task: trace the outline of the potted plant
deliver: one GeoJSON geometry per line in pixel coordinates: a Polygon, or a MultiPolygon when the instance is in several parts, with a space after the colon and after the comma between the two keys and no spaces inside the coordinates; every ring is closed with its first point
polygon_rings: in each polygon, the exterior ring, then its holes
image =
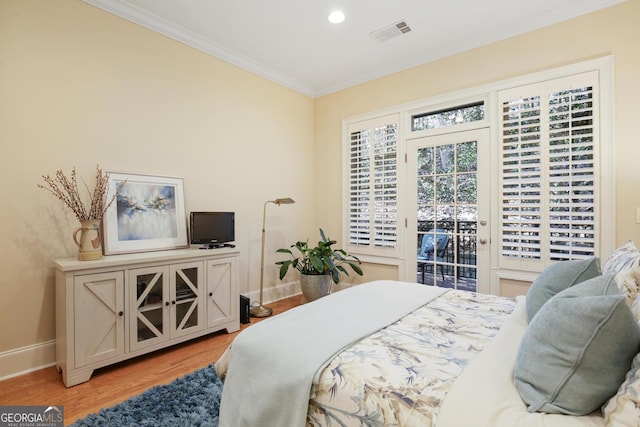
{"type": "Polygon", "coordinates": [[[350,267],[357,275],[364,275],[360,266],[361,262],[358,258],[341,249],[335,249],[331,246],[337,242],[327,238],[324,232],[320,227],[321,240],[313,247],[309,246],[308,240],[304,242],[300,241],[289,247],[297,250],[297,254],[286,248],[278,249],[277,252],[289,254],[291,259],[276,262],[280,267],[279,277],[282,281],[290,267],[297,269],[301,274],[300,282],[303,295],[310,301],[329,294],[332,283],[339,284],[341,274],[349,275],[346,267],[350,267]]]}

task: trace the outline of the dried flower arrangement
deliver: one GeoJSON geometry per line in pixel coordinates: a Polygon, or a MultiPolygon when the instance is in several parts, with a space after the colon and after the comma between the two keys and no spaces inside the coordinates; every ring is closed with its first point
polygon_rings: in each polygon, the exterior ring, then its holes
{"type": "Polygon", "coordinates": [[[54,178],[48,175],[42,177],[47,185],[38,184],[38,187],[47,190],[55,196],[71,209],[78,220],[98,220],[102,219],[106,211],[114,201],[124,182],[117,187],[116,192],[107,203],[109,174],[104,174],[101,168],[97,164],[96,169],[96,184],[92,193],[83,179],[82,181],[84,186],[91,198],[91,203],[88,212],[80,196],[79,192],[75,166],[73,169],[69,178],[64,174],[62,170],[57,171],[54,178]]]}

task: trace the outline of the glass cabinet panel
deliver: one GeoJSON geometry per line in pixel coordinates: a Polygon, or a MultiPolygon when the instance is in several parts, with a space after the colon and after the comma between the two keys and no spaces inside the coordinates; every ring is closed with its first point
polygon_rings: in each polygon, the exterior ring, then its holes
{"type": "Polygon", "coordinates": [[[136,302],[137,316],[136,329],[137,333],[136,342],[142,342],[153,338],[162,337],[164,328],[163,315],[163,301],[165,300],[164,277],[162,271],[152,272],[152,273],[136,275],[136,302]]]}
{"type": "Polygon", "coordinates": [[[173,326],[176,331],[180,331],[186,329],[198,326],[200,322],[198,314],[200,309],[198,296],[200,293],[198,289],[201,284],[199,278],[199,271],[198,267],[191,267],[189,268],[180,268],[175,271],[175,323],[173,326]]]}
{"type": "Polygon", "coordinates": [[[194,333],[204,329],[203,292],[203,261],[175,264],[167,266],[155,266],[131,270],[130,283],[135,286],[131,292],[131,304],[133,316],[130,322],[131,333],[130,344],[133,350],[158,344],[158,342],[194,333]]]}

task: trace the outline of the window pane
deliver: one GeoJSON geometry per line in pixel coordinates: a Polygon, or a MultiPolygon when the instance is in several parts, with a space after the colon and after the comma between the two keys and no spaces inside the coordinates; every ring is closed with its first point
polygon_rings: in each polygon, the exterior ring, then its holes
{"type": "Polygon", "coordinates": [[[451,144],[447,145],[443,145],[436,148],[436,173],[441,174],[452,173],[455,169],[455,146],[451,144]]]}
{"type": "Polygon", "coordinates": [[[474,172],[474,174],[461,174],[457,176],[457,203],[475,203],[477,196],[477,176],[474,172]]]}
{"type": "Polygon", "coordinates": [[[474,226],[478,220],[478,212],[477,205],[459,205],[457,208],[457,221],[460,223],[468,223],[474,226]]]}
{"type": "Polygon", "coordinates": [[[483,120],[485,115],[484,106],[483,102],[455,107],[449,109],[436,111],[412,116],[412,131],[416,131],[428,129],[432,129],[483,120]]]}
{"type": "Polygon", "coordinates": [[[477,141],[471,141],[469,142],[461,143],[457,144],[457,155],[456,153],[457,171],[460,172],[475,172],[477,169],[477,141]]]}
{"type": "Polygon", "coordinates": [[[434,204],[434,179],[431,175],[427,177],[419,177],[417,182],[418,196],[418,205],[427,204],[434,204]]]}
{"type": "Polygon", "coordinates": [[[418,176],[434,174],[434,147],[429,147],[427,148],[422,148],[418,150],[418,157],[417,161],[418,167],[418,176]]]}
{"type": "Polygon", "coordinates": [[[419,206],[417,214],[418,220],[418,231],[427,231],[435,228],[435,221],[434,223],[435,215],[435,208],[432,206],[419,206]]]}
{"type": "Polygon", "coordinates": [[[456,209],[454,205],[438,205],[436,208],[436,228],[448,229],[452,228],[451,224],[454,222],[456,209]]]}
{"type": "Polygon", "coordinates": [[[455,200],[455,179],[454,175],[442,175],[436,177],[436,204],[453,203],[455,200]]]}

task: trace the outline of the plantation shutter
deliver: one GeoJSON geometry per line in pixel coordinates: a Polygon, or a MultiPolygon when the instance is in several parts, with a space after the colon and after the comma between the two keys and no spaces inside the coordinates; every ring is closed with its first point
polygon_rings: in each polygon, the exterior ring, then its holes
{"type": "Polygon", "coordinates": [[[398,140],[397,136],[398,120],[397,115],[351,124],[349,128],[349,145],[348,149],[349,179],[348,201],[349,207],[349,240],[350,250],[357,253],[376,253],[379,248],[396,248],[398,233],[397,187],[398,167],[398,140]]]}
{"type": "Polygon", "coordinates": [[[501,133],[502,139],[502,178],[501,185],[502,195],[501,202],[502,254],[507,257],[540,259],[541,245],[542,184],[541,173],[541,119],[540,96],[533,94],[500,102],[502,109],[501,133]]]}
{"type": "Polygon", "coordinates": [[[597,73],[592,72],[501,91],[498,96],[500,112],[500,192],[501,266],[535,270],[553,261],[585,258],[597,254],[598,231],[598,129],[597,73]]]}

